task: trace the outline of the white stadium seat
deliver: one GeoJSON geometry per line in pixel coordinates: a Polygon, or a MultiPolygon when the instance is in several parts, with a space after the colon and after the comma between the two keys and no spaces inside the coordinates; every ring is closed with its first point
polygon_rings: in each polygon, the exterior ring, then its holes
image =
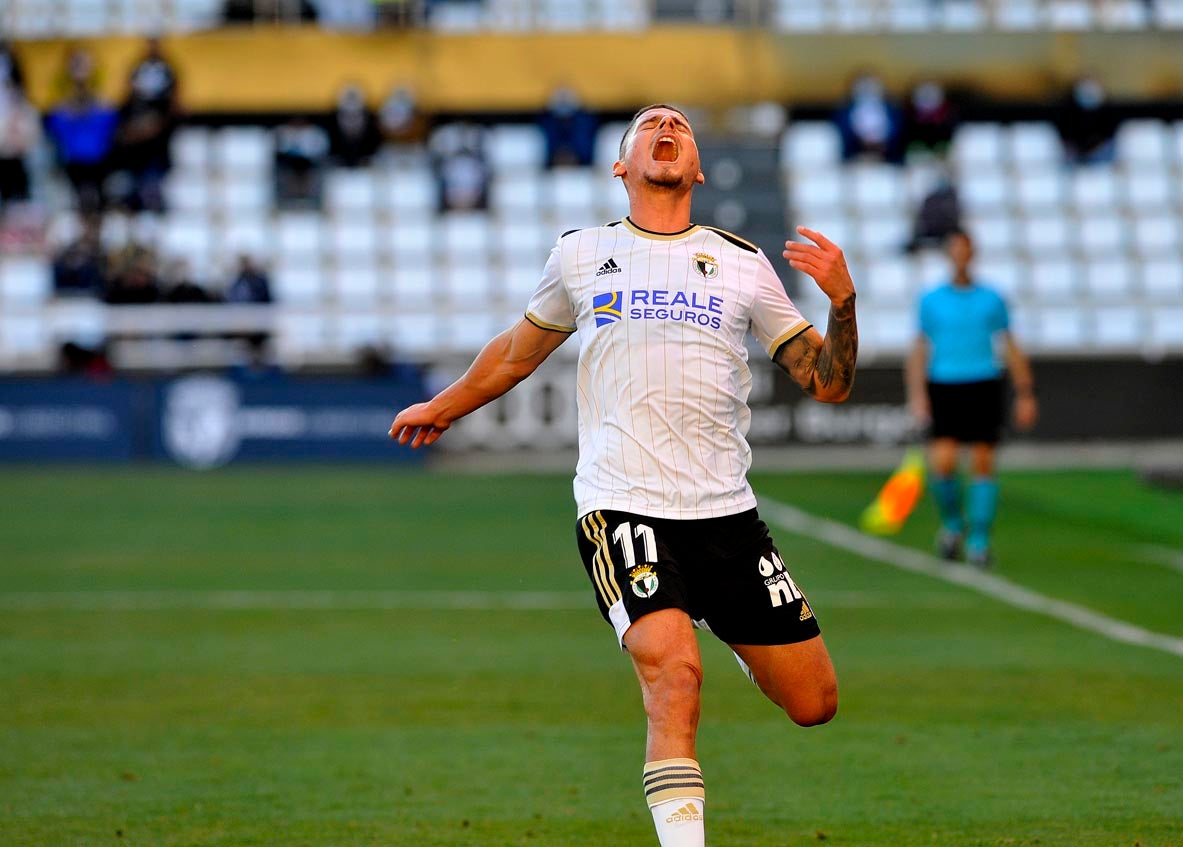
{"type": "Polygon", "coordinates": [[[273,275],[274,287],[274,296],[277,302],[284,304],[308,305],[319,303],[325,295],[323,275],[318,264],[301,263],[292,265],[282,264],[277,267],[273,275]]]}
{"type": "Polygon", "coordinates": [[[1168,161],[1170,134],[1169,124],[1156,120],[1130,120],[1122,123],[1115,136],[1117,157],[1121,162],[1159,167],[1168,161]]]}
{"type": "Polygon", "coordinates": [[[201,173],[209,169],[212,163],[211,142],[211,134],[208,129],[197,127],[183,127],[176,131],[170,140],[170,150],[174,169],[185,170],[201,173]]]}
{"type": "Polygon", "coordinates": [[[1148,259],[1140,263],[1138,274],[1143,297],[1148,303],[1173,303],[1183,305],[1183,263],[1177,257],[1148,259]]]}
{"type": "Polygon", "coordinates": [[[1070,182],[1072,199],[1078,209],[1103,209],[1110,210],[1118,203],[1119,195],[1117,175],[1110,165],[1094,165],[1076,168],[1071,175],[1070,182]]]}
{"type": "Polygon", "coordinates": [[[1179,222],[1177,216],[1171,213],[1164,213],[1155,215],[1139,216],[1134,223],[1134,239],[1140,253],[1144,256],[1155,256],[1177,253],[1180,245],[1179,236],[1179,222]]]}
{"type": "Polygon", "coordinates": [[[794,170],[817,166],[830,166],[838,163],[841,158],[841,138],[833,123],[820,121],[810,122],[790,123],[782,138],[782,161],[794,170]]]}
{"type": "Polygon", "coordinates": [[[356,351],[368,346],[379,345],[384,340],[382,322],[378,315],[362,311],[349,311],[337,315],[332,325],[335,344],[342,351],[356,351]]]}
{"type": "Polygon", "coordinates": [[[916,283],[913,266],[906,258],[897,256],[872,262],[867,268],[865,280],[866,293],[876,302],[910,303],[916,283]]]}
{"type": "Polygon", "coordinates": [[[268,173],[273,169],[274,159],[274,143],[272,134],[266,129],[259,127],[230,127],[220,130],[216,135],[213,146],[214,162],[222,171],[233,173],[268,173]]]}
{"type": "Polygon", "coordinates": [[[536,215],[543,206],[544,187],[540,173],[535,171],[526,171],[519,173],[506,174],[494,177],[490,186],[490,205],[493,210],[505,214],[529,214],[536,215]]]}
{"type": "Polygon", "coordinates": [[[1092,341],[1100,350],[1111,351],[1130,351],[1140,348],[1145,342],[1147,323],[1142,309],[1136,306],[1120,305],[1101,309],[1094,311],[1090,322],[1092,326],[1092,341]]]}
{"type": "Polygon", "coordinates": [[[1020,207],[1027,212],[1037,212],[1058,211],[1063,203],[1065,191],[1063,179],[1058,171],[1042,169],[1032,169],[1025,171],[1020,169],[1016,186],[1016,194],[1020,207]]]}
{"type": "Polygon", "coordinates": [[[905,189],[901,171],[892,165],[858,164],[848,170],[850,191],[856,207],[865,212],[897,212],[903,205],[905,198],[905,189]]]}
{"type": "Polygon", "coordinates": [[[1052,256],[1066,253],[1069,247],[1070,235],[1068,221],[1065,217],[1054,213],[1046,213],[1025,218],[1019,225],[1020,241],[1032,256],[1052,256]]]}
{"type": "Polygon", "coordinates": [[[434,307],[443,309],[443,294],[438,277],[431,264],[396,264],[392,270],[391,281],[394,299],[400,308],[400,314],[404,306],[423,310],[429,310],[434,307]]]}
{"type": "Polygon", "coordinates": [[[1042,122],[1015,123],[1011,128],[1009,140],[1011,160],[1021,169],[1040,167],[1053,167],[1063,162],[1063,149],[1059,135],[1053,124],[1042,122]]]}
{"type": "Polygon", "coordinates": [[[331,170],[325,177],[324,191],[326,208],[331,211],[338,212],[371,213],[375,206],[377,196],[376,177],[369,168],[343,169],[331,170]]]}
{"type": "Polygon", "coordinates": [[[511,172],[522,170],[537,170],[543,167],[546,156],[545,139],[539,126],[522,124],[524,125],[502,125],[493,127],[488,134],[486,146],[487,159],[494,173],[511,172]]]}
{"type": "Polygon", "coordinates": [[[355,214],[333,220],[329,229],[329,249],[339,263],[353,261],[372,261],[379,251],[379,236],[373,217],[355,214]]]}
{"type": "Polygon", "coordinates": [[[791,172],[789,187],[792,203],[798,214],[805,216],[817,213],[826,214],[833,214],[844,206],[847,198],[846,184],[846,172],[839,167],[826,168],[821,167],[791,172]]]}
{"type": "Polygon", "coordinates": [[[488,215],[473,213],[452,212],[441,216],[439,230],[440,234],[439,243],[441,254],[451,261],[469,261],[478,260],[485,263],[492,248],[492,235],[488,215]]]}
{"type": "Polygon", "coordinates": [[[976,214],[1001,212],[1013,202],[1013,185],[1005,170],[991,166],[983,165],[964,172],[958,183],[958,196],[966,209],[976,214]]]}
{"type": "Polygon", "coordinates": [[[1169,349],[1176,350],[1183,349],[1183,306],[1174,308],[1160,308],[1151,311],[1151,321],[1150,338],[1153,343],[1169,349]]]}
{"type": "Polygon", "coordinates": [[[425,168],[418,171],[396,171],[379,177],[376,188],[376,201],[378,206],[392,211],[400,218],[433,214],[438,205],[438,188],[435,180],[430,171],[425,168]]]}
{"type": "Polygon", "coordinates": [[[1084,282],[1091,299],[1098,302],[1124,302],[1129,300],[1134,290],[1134,268],[1131,263],[1122,258],[1112,258],[1095,260],[1084,265],[1084,282]]]}
{"type": "Polygon", "coordinates": [[[48,262],[39,258],[14,256],[0,260],[0,301],[5,307],[22,306],[34,306],[44,303],[49,297],[52,291],[52,271],[48,262]]]}
{"type": "Polygon", "coordinates": [[[1090,334],[1085,315],[1081,310],[1071,306],[1059,306],[1042,309],[1038,314],[1038,331],[1039,347],[1045,351],[1064,352],[1080,349],[1085,343],[1090,334]]]}
{"type": "Polygon", "coordinates": [[[996,290],[1008,301],[1016,300],[1025,292],[1024,275],[1025,264],[1010,258],[989,256],[976,261],[975,272],[982,282],[996,290]]]}
{"type": "Polygon", "coordinates": [[[299,262],[314,262],[319,261],[324,235],[324,225],[321,215],[310,212],[289,212],[280,214],[276,219],[275,232],[280,253],[299,262]]]}
{"type": "Polygon", "coordinates": [[[965,123],[954,132],[952,148],[952,157],[962,171],[972,171],[979,166],[998,167],[1006,162],[1007,147],[1003,128],[999,123],[965,123]]]}
{"type": "Polygon", "coordinates": [[[1138,214],[1149,211],[1165,210],[1175,199],[1174,179],[1164,178],[1163,171],[1136,166],[1126,171],[1122,178],[1126,204],[1132,211],[1138,214]]]}
{"type": "Polygon", "coordinates": [[[1105,256],[1124,251],[1129,241],[1128,237],[1130,224],[1112,210],[1097,210],[1083,215],[1079,220],[1076,230],[1077,249],[1086,256],[1105,256]]]}
{"type": "Polygon", "coordinates": [[[437,249],[436,241],[438,233],[433,221],[427,218],[400,220],[387,232],[383,232],[382,251],[388,255],[390,263],[399,269],[410,265],[421,266],[430,264],[437,249]]]}
{"type": "Polygon", "coordinates": [[[386,334],[386,338],[393,346],[398,355],[414,359],[421,359],[439,354],[439,336],[438,319],[434,313],[416,313],[414,314],[397,314],[393,317],[391,330],[386,334]]]}
{"type": "Polygon", "coordinates": [[[1030,280],[1031,291],[1035,298],[1042,302],[1054,302],[1064,304],[1073,302],[1079,289],[1080,271],[1076,263],[1066,259],[1037,259],[1031,263],[1030,280]]]}
{"type": "Polygon", "coordinates": [[[494,278],[489,263],[471,261],[463,263],[450,264],[443,267],[440,272],[441,283],[438,287],[442,289],[442,293],[450,303],[459,308],[472,309],[488,305],[494,298],[494,278]]]}
{"type": "Polygon", "coordinates": [[[337,303],[353,307],[372,307],[381,299],[382,289],[382,274],[377,266],[363,262],[342,264],[334,268],[330,276],[332,289],[337,303]]]}

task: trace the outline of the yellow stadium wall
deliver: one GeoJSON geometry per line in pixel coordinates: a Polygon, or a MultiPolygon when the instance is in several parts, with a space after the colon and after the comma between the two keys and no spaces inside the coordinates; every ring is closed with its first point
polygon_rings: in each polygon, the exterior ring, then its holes
{"type": "MultiPolygon", "coordinates": [[[[230,28],[165,39],[165,48],[182,76],[184,106],[194,112],[257,112],[327,109],[343,82],[358,82],[375,102],[398,84],[410,84],[428,109],[443,111],[522,111],[538,108],[557,84],[571,84],[594,108],[622,109],[657,100],[709,107],[770,99],[782,102],[830,102],[840,97],[852,73],[863,68],[877,69],[897,92],[921,76],[932,76],[1002,98],[1031,99],[1055,97],[1070,78],[1085,72],[1098,73],[1115,98],[1183,98],[1183,37],[1176,33],[1008,33],[900,35],[784,35],[757,30],[699,27],[665,27],[642,32],[535,35],[441,35],[424,32],[363,34],[330,33],[311,27],[230,28]]],[[[143,50],[141,38],[114,37],[85,41],[49,40],[17,44],[34,101],[42,108],[60,96],[62,59],[72,44],[86,44],[98,58],[102,94],[120,100],[128,71],[143,50]]]]}

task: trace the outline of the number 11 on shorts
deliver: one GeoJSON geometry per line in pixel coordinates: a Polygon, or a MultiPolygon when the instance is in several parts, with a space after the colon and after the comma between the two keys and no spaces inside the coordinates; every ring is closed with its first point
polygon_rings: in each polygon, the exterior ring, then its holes
{"type": "Polygon", "coordinates": [[[634,530],[630,522],[622,522],[613,533],[613,540],[619,543],[624,555],[627,569],[633,569],[637,564],[635,550],[632,536],[643,539],[645,563],[654,565],[657,561],[657,554],[655,534],[652,528],[643,524],[638,524],[634,530]]]}

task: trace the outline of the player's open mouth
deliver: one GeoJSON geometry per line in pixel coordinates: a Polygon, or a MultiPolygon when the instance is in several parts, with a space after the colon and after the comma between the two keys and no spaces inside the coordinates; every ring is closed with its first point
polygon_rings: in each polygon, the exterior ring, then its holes
{"type": "Polygon", "coordinates": [[[657,161],[668,162],[676,162],[679,155],[679,149],[676,139],[670,135],[662,135],[655,141],[653,149],[653,159],[657,161]]]}

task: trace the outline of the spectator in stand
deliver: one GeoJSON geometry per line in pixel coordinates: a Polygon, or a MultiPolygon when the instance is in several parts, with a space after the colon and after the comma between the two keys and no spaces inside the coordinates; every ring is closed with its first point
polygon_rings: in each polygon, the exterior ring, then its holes
{"type": "Polygon", "coordinates": [[[140,245],[133,243],[127,245],[114,259],[112,263],[114,271],[109,278],[104,300],[110,304],[144,304],[158,302],[160,298],[160,287],[156,272],[156,264],[155,257],[151,251],[140,245]]]}
{"type": "Polygon", "coordinates": [[[86,296],[98,298],[104,296],[106,290],[107,260],[101,241],[101,218],[96,212],[84,217],[80,235],[61,250],[53,260],[54,293],[59,296],[86,296]]]}
{"type": "Polygon", "coordinates": [[[396,87],[381,105],[378,115],[379,126],[383,140],[388,145],[422,144],[426,141],[430,127],[430,120],[419,108],[413,91],[406,87],[396,87]]]}
{"type": "Polygon", "coordinates": [[[208,303],[217,302],[217,298],[203,287],[193,280],[188,262],[182,259],[177,259],[168,264],[162,277],[162,286],[165,290],[164,301],[171,303],[208,303]]]}
{"type": "Polygon", "coordinates": [[[59,160],[77,195],[79,206],[84,212],[100,210],[104,207],[103,184],[108,174],[118,117],[116,110],[97,99],[93,92],[94,63],[89,54],[77,49],[67,59],[67,77],[70,88],[70,95],[51,110],[46,121],[48,132],[55,145],[59,160]]]}
{"type": "Polygon", "coordinates": [[[864,159],[898,164],[902,162],[901,140],[902,136],[902,120],[899,108],[888,99],[882,80],[874,74],[864,73],[856,78],[851,86],[849,100],[836,111],[834,121],[841,134],[843,145],[843,157],[845,161],[864,159]]]}
{"type": "Polygon", "coordinates": [[[956,109],[948,98],[942,85],[933,79],[919,83],[912,89],[905,110],[903,147],[908,154],[924,154],[943,157],[949,148],[957,122],[956,109]]]}
{"type": "Polygon", "coordinates": [[[40,140],[40,120],[34,108],[28,103],[21,89],[0,71],[0,213],[8,203],[28,200],[30,196],[29,175],[26,166],[26,158],[40,140]]]}
{"type": "Polygon", "coordinates": [[[331,119],[330,132],[332,154],[338,163],[350,169],[367,165],[378,148],[380,141],[377,119],[366,103],[361,89],[355,85],[348,85],[342,89],[338,96],[336,109],[331,119]]]}
{"type": "Polygon", "coordinates": [[[229,303],[245,303],[266,304],[272,302],[269,278],[265,271],[248,255],[244,254],[239,257],[239,264],[237,273],[227,289],[224,300],[229,303]]]}
{"type": "Polygon", "coordinates": [[[547,168],[566,165],[591,166],[594,155],[595,137],[598,123],[596,117],[584,108],[577,94],[569,87],[560,87],[554,91],[540,119],[540,126],[546,138],[547,161],[547,168]]]}
{"type": "Polygon", "coordinates": [[[441,211],[483,210],[487,208],[488,198],[489,169],[484,157],[484,131],[477,125],[466,123],[453,123],[440,128],[434,135],[430,144],[439,190],[441,211]]]}
{"type": "Polygon", "coordinates": [[[24,92],[24,82],[22,70],[18,59],[7,40],[0,36],[0,87],[6,84],[24,92]]]}
{"type": "Polygon", "coordinates": [[[159,40],[153,37],[148,41],[146,54],[130,73],[128,97],[121,109],[113,164],[117,172],[115,193],[119,202],[134,211],[164,212],[163,181],[171,165],[170,140],[177,121],[177,76],[171,65],[162,55],[159,40]]]}
{"type": "Polygon", "coordinates": [[[1099,81],[1091,77],[1082,77],[1072,85],[1060,110],[1058,128],[1070,161],[1075,164],[1094,164],[1113,161],[1115,153],[1114,137],[1118,127],[1118,121],[1108,103],[1106,92],[1099,81]]]}
{"type": "Polygon", "coordinates": [[[942,174],[937,183],[924,198],[917,210],[913,223],[913,232],[907,247],[908,252],[926,248],[939,248],[946,244],[951,236],[962,230],[960,198],[948,172],[942,174]]]}
{"type": "Polygon", "coordinates": [[[283,207],[319,207],[321,196],[321,177],[330,148],[329,136],[324,129],[303,116],[296,116],[276,129],[276,160],[277,202],[283,207]]]}

